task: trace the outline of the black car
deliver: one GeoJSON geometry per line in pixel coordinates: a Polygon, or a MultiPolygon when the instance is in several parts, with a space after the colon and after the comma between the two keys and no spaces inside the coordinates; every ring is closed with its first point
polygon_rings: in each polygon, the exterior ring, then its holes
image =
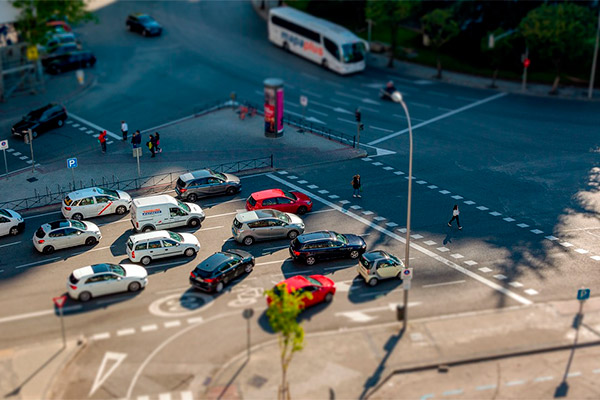
{"type": "Polygon", "coordinates": [[[317,259],[346,258],[356,259],[366,251],[366,242],[359,236],[351,234],[341,234],[331,231],[319,231],[300,235],[290,243],[289,252],[293,259],[298,260],[302,260],[308,265],[313,265],[317,259]]]}
{"type": "Polygon", "coordinates": [[[62,127],[68,117],[66,108],[58,104],[49,104],[41,108],[31,111],[12,127],[12,134],[18,136],[26,136],[28,128],[32,130],[32,135],[35,139],[39,134],[48,131],[57,127],[62,127]]]}
{"type": "Polygon", "coordinates": [[[57,74],[72,70],[95,66],[96,58],[90,51],[76,51],[55,58],[46,64],[46,70],[48,73],[57,74]]]}
{"type": "Polygon", "coordinates": [[[144,36],[157,36],[161,35],[162,31],[162,26],[150,16],[145,14],[133,14],[128,16],[126,23],[127,29],[132,32],[140,32],[144,36]]]}
{"type": "Polygon", "coordinates": [[[73,52],[80,50],[80,48],[77,44],[73,43],[65,44],[51,48],[47,53],[41,60],[43,66],[46,67],[50,64],[50,62],[60,57],[73,52]]]}
{"type": "Polygon", "coordinates": [[[253,270],[255,263],[254,257],[246,251],[235,249],[231,249],[221,252],[217,252],[199,264],[190,274],[189,280],[191,285],[198,289],[209,292],[221,292],[225,285],[244,273],[249,273],[253,270]]]}

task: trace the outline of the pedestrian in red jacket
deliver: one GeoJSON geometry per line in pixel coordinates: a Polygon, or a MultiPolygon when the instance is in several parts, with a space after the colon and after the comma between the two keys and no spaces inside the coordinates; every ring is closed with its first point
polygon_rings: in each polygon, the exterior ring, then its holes
{"type": "Polygon", "coordinates": [[[106,153],[106,138],[107,134],[106,130],[105,130],[101,132],[98,138],[99,141],[101,145],[102,153],[106,153]]]}

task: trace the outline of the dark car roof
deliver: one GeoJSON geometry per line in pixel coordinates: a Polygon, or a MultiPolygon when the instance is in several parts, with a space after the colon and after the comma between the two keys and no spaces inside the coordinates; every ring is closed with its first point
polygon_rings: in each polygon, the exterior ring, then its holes
{"type": "Polygon", "coordinates": [[[54,103],[51,103],[38,109],[33,110],[27,114],[30,115],[30,116],[39,118],[45,111],[58,105],[54,103]]]}
{"type": "Polygon", "coordinates": [[[372,262],[383,258],[387,259],[391,257],[389,255],[387,252],[380,250],[375,250],[377,251],[373,251],[365,253],[364,253],[362,257],[364,257],[367,261],[372,262]]]}
{"type": "Polygon", "coordinates": [[[233,254],[226,252],[217,252],[212,255],[199,264],[197,265],[196,269],[198,269],[209,272],[215,271],[227,262],[228,262],[233,258],[233,254]]]}
{"type": "Polygon", "coordinates": [[[297,238],[298,242],[303,243],[313,242],[318,241],[329,239],[331,239],[335,237],[334,233],[330,231],[317,231],[319,232],[315,232],[299,235],[297,238]]]}

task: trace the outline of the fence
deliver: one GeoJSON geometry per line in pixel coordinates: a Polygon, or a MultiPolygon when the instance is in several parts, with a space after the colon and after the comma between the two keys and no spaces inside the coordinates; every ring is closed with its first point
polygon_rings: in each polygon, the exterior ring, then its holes
{"type": "MultiPolygon", "coordinates": [[[[182,170],[163,174],[124,180],[120,180],[114,175],[108,179],[102,176],[101,180],[90,179],[90,185],[86,185],[83,181],[79,181],[79,186],[75,183],[69,183],[68,188],[63,189],[59,185],[55,193],[46,186],[46,193],[39,194],[36,190],[33,197],[14,200],[4,202],[0,202],[0,208],[7,208],[18,211],[60,203],[66,194],[72,191],[89,187],[99,186],[110,189],[122,190],[132,192],[138,192],[137,194],[147,194],[164,192],[173,188],[174,184],[181,174],[191,171],[188,170],[182,170]]],[[[205,167],[211,169],[216,172],[227,173],[236,173],[263,168],[273,168],[273,154],[267,157],[250,159],[212,165],[205,167]]]]}

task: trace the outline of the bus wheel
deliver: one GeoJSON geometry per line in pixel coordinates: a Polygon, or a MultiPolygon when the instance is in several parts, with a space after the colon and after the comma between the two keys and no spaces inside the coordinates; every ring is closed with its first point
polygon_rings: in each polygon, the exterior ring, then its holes
{"type": "Polygon", "coordinates": [[[326,69],[328,69],[328,64],[326,59],[323,59],[321,63],[322,67],[326,69]]]}
{"type": "Polygon", "coordinates": [[[282,48],[283,46],[283,49],[287,52],[289,52],[289,46],[287,42],[284,42],[282,48]]]}

